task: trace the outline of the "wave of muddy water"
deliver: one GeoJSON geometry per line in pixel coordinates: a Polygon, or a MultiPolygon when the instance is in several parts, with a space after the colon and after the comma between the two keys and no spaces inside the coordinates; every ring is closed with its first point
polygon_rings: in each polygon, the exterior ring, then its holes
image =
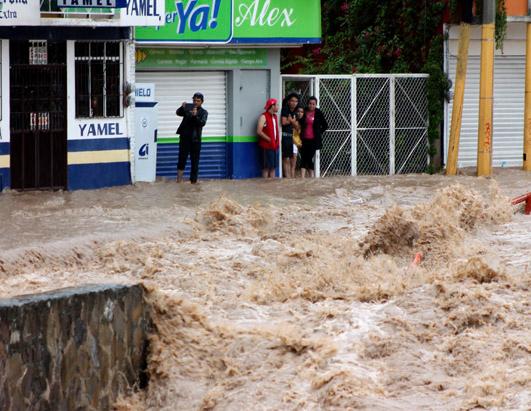
{"type": "Polygon", "coordinates": [[[5,193],[0,195],[0,296],[4,297],[87,283],[112,282],[142,282],[148,290],[155,323],[149,360],[150,383],[147,391],[131,393],[117,401],[116,409],[187,410],[472,410],[529,410],[531,402],[531,353],[530,313],[531,219],[507,204],[509,198],[531,191],[531,173],[507,169],[497,170],[494,178],[426,176],[366,177],[264,182],[260,180],[201,182],[197,187],[166,182],[100,190],[65,193],[5,193]],[[423,253],[420,265],[411,264],[416,253],[423,253]]]}

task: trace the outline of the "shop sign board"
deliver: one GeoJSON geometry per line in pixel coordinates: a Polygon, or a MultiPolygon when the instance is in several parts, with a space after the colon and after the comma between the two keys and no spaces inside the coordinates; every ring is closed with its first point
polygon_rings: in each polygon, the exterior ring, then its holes
{"type": "Polygon", "coordinates": [[[201,49],[185,49],[181,48],[177,49],[159,48],[137,48],[136,53],[136,69],[165,69],[214,68],[218,69],[243,68],[266,68],[268,64],[268,53],[267,49],[244,48],[243,49],[229,48],[201,49]]]}
{"type": "Polygon", "coordinates": [[[166,5],[164,25],[156,28],[145,28],[139,27],[135,30],[137,42],[156,43],[180,43],[184,44],[197,43],[245,43],[249,44],[264,43],[280,44],[291,43],[319,43],[321,36],[321,17],[320,0],[166,0],[166,5]]]}
{"type": "Polygon", "coordinates": [[[127,0],[57,0],[57,6],[61,8],[79,8],[77,7],[86,8],[122,8],[127,6],[127,0]]]}
{"type": "Polygon", "coordinates": [[[33,0],[20,0],[16,1],[8,0],[0,0],[0,26],[40,25],[40,2],[33,0]]]}
{"type": "Polygon", "coordinates": [[[160,26],[164,24],[165,10],[165,0],[126,0],[126,5],[124,9],[122,9],[121,22],[121,26],[160,26]]]}

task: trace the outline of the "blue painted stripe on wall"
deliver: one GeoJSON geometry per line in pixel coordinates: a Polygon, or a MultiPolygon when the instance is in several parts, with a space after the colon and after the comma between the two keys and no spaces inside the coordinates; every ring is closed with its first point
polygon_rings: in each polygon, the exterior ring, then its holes
{"type": "Polygon", "coordinates": [[[157,102],[135,102],[135,107],[146,107],[148,108],[153,107],[159,103],[157,102]]]}
{"type": "MultiPolygon", "coordinates": [[[[199,168],[199,179],[224,179],[229,177],[227,166],[227,143],[202,143],[199,168]]],[[[179,150],[179,144],[159,144],[157,147],[157,176],[175,179],[177,172],[177,162],[179,150]]],[[[185,177],[188,178],[191,166],[189,158],[185,170],[185,177]]]]}
{"type": "Polygon", "coordinates": [[[0,191],[1,191],[7,187],[10,187],[11,182],[10,179],[10,169],[8,168],[0,168],[0,191]]]}
{"type": "Polygon", "coordinates": [[[129,149],[129,140],[128,136],[123,138],[105,138],[95,139],[73,140],[68,140],[67,142],[68,152],[95,151],[111,150],[122,149],[129,149]]]}
{"type": "Polygon", "coordinates": [[[87,189],[94,189],[122,185],[126,185],[131,183],[130,168],[129,162],[118,162],[116,163],[84,164],[68,166],[68,190],[87,189]]]}
{"type": "Polygon", "coordinates": [[[230,163],[229,167],[230,171],[229,176],[233,179],[240,179],[261,177],[260,150],[258,144],[254,142],[250,142],[248,143],[229,143],[227,149],[229,153],[230,163]]]}
{"type": "Polygon", "coordinates": [[[10,143],[8,142],[2,142],[4,143],[0,143],[0,155],[5,155],[10,154],[10,143]]]}

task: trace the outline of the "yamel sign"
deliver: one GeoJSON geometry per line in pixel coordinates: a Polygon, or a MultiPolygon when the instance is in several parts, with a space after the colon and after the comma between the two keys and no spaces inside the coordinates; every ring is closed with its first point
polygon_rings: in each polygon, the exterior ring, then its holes
{"type": "Polygon", "coordinates": [[[166,0],[165,25],[157,28],[136,28],[136,40],[140,42],[153,43],[245,43],[249,44],[266,43],[282,44],[289,43],[319,43],[321,36],[321,19],[320,0],[166,0]]]}

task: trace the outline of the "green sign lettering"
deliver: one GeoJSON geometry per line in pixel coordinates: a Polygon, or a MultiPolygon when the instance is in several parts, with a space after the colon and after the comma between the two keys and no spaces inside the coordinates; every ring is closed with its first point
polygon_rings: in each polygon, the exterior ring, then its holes
{"type": "Polygon", "coordinates": [[[170,69],[183,68],[264,68],[268,66],[267,49],[246,49],[226,48],[204,49],[194,49],[142,48],[137,48],[136,53],[136,65],[137,69],[155,69],[166,68],[170,69]]]}

